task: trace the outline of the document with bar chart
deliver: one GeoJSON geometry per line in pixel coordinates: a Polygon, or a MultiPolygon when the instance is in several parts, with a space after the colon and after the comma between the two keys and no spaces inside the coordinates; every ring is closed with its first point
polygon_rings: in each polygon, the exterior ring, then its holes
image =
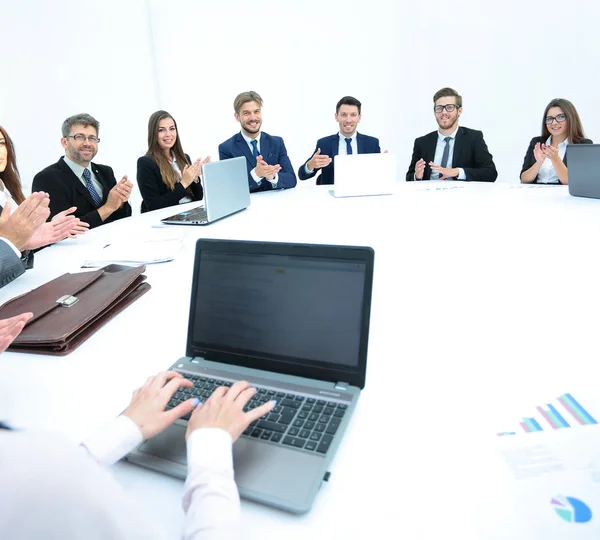
{"type": "Polygon", "coordinates": [[[589,407],[584,401],[576,397],[570,393],[566,393],[558,396],[550,402],[535,407],[536,413],[534,416],[524,416],[517,423],[518,427],[508,431],[497,432],[497,436],[501,437],[510,436],[571,428],[598,425],[595,415],[590,412],[589,407]]]}

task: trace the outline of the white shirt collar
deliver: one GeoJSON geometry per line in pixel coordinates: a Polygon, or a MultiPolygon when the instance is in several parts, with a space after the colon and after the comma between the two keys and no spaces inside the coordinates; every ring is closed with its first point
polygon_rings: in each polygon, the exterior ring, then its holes
{"type": "Polygon", "coordinates": [[[83,173],[84,169],[88,169],[92,174],[91,166],[91,162],[87,167],[83,167],[69,159],[67,155],[65,155],[64,158],[65,163],[67,164],[78,178],[81,178],[83,173]]]}
{"type": "Polygon", "coordinates": [[[457,125],[456,129],[449,135],[443,135],[438,129],[438,138],[442,140],[443,140],[448,136],[454,139],[456,136],[459,126],[457,125]]]}
{"type": "MultiPolygon", "coordinates": [[[[356,139],[357,135],[357,131],[355,131],[353,135],[350,137],[348,138],[352,139],[352,141],[353,143],[356,139]]],[[[345,141],[346,137],[340,133],[338,131],[339,138],[344,141],[345,141]]]]}
{"type": "Polygon", "coordinates": [[[253,140],[256,140],[259,146],[260,146],[260,142],[261,132],[258,133],[257,137],[253,139],[254,138],[249,137],[242,131],[240,132],[245,141],[250,145],[253,140]]]}
{"type": "MultiPolygon", "coordinates": [[[[558,148],[561,149],[567,146],[568,143],[569,145],[569,141],[568,138],[563,141],[564,142],[559,143],[558,148]]],[[[545,145],[551,145],[552,136],[550,135],[546,141],[545,145]]]]}

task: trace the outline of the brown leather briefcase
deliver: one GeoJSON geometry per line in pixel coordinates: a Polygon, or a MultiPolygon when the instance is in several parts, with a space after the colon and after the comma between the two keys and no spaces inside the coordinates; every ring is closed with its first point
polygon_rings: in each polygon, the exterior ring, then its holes
{"type": "Polygon", "coordinates": [[[26,312],[33,312],[33,317],[28,322],[22,332],[12,343],[8,351],[58,355],[66,355],[76,348],[103,325],[150,289],[150,285],[145,282],[145,266],[131,267],[116,265],[110,265],[94,271],[71,274],[67,273],[27,293],[6,302],[0,309],[0,320],[26,312]]]}

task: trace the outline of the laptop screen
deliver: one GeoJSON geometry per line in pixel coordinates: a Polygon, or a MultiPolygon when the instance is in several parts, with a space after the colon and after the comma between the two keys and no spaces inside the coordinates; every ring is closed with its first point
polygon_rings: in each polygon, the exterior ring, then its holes
{"type": "MultiPolygon", "coordinates": [[[[230,252],[205,247],[197,251],[196,272],[194,278],[196,299],[192,299],[193,311],[189,329],[193,345],[211,351],[224,351],[284,363],[292,362],[297,365],[330,367],[339,370],[357,370],[364,347],[365,316],[370,312],[365,307],[367,264],[364,258],[330,257],[321,249],[318,256],[307,256],[306,252],[297,254],[230,252]]],[[[370,304],[370,282],[367,299],[370,304]]]]}

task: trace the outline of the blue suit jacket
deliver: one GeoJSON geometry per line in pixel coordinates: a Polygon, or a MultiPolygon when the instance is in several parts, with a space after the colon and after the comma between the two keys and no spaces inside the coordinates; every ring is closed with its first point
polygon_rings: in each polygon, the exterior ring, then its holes
{"type": "Polygon", "coordinates": [[[10,246],[4,241],[0,239],[0,288],[6,285],[18,277],[25,272],[25,269],[20,258],[16,255],[10,246]]]}
{"type": "Polygon", "coordinates": [[[278,174],[278,182],[275,187],[267,179],[263,179],[258,185],[249,173],[256,167],[256,160],[243,136],[239,133],[219,145],[219,160],[230,159],[236,157],[245,156],[247,165],[249,188],[250,192],[254,192],[265,191],[275,189],[283,189],[294,188],[296,185],[296,177],[282,138],[277,136],[273,136],[261,131],[260,142],[260,152],[263,159],[270,165],[274,165],[278,164],[282,167],[278,174]]]}
{"type": "MultiPolygon", "coordinates": [[[[321,169],[321,174],[317,181],[317,185],[328,184],[334,184],[334,165],[333,160],[334,156],[338,154],[339,142],[339,134],[335,134],[318,140],[314,152],[298,171],[298,175],[301,180],[305,180],[313,177],[318,173],[319,169],[315,169],[311,174],[306,173],[305,166],[319,148],[321,149],[321,154],[327,155],[332,158],[331,164],[321,169]]],[[[381,153],[378,139],[373,137],[357,133],[357,149],[359,154],[381,153]]]]}

